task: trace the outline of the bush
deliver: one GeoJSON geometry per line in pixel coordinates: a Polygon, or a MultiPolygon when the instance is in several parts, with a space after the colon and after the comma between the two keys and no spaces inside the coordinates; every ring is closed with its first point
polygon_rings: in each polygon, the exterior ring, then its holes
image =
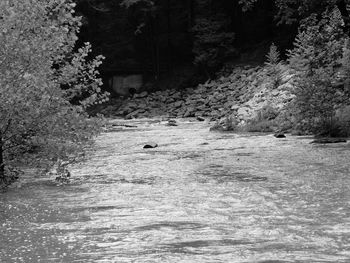
{"type": "Polygon", "coordinates": [[[226,117],[225,118],[218,121],[210,128],[210,131],[236,131],[237,129],[237,121],[234,117],[230,116],[226,117]]]}
{"type": "Polygon", "coordinates": [[[326,127],[323,132],[321,131],[321,135],[327,135],[331,137],[349,137],[350,135],[350,105],[342,107],[336,111],[335,116],[330,122],[324,124],[324,127],[326,127]]]}
{"type": "Polygon", "coordinates": [[[278,110],[270,106],[266,106],[257,112],[257,113],[256,117],[249,121],[246,125],[244,129],[249,132],[271,132],[275,131],[276,127],[276,123],[275,120],[278,115],[278,110]]]}
{"type": "Polygon", "coordinates": [[[254,120],[251,121],[247,123],[244,129],[245,130],[248,132],[274,132],[275,130],[275,124],[273,121],[265,120],[258,121],[254,120]]]}
{"type": "Polygon", "coordinates": [[[275,108],[271,106],[267,105],[268,106],[265,106],[257,112],[257,118],[256,116],[257,121],[270,120],[272,120],[276,118],[279,114],[278,110],[275,108]]]}
{"type": "Polygon", "coordinates": [[[237,127],[237,123],[236,119],[231,116],[227,117],[225,119],[225,130],[228,131],[235,131],[237,127]]]}
{"type": "Polygon", "coordinates": [[[289,132],[296,129],[297,123],[298,123],[295,116],[296,116],[295,111],[296,113],[296,107],[294,102],[292,101],[285,105],[283,109],[278,115],[275,120],[276,125],[279,131],[284,132],[289,132]]]}

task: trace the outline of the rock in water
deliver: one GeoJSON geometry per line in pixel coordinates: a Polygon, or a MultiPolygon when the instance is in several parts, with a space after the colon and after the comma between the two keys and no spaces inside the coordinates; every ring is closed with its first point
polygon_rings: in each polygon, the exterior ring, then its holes
{"type": "Polygon", "coordinates": [[[276,133],[275,132],[274,137],[279,138],[286,138],[285,134],[281,133],[276,133]]]}
{"type": "Polygon", "coordinates": [[[167,124],[167,126],[178,126],[175,120],[169,120],[167,124]]]}
{"type": "Polygon", "coordinates": [[[339,143],[346,143],[347,141],[346,139],[340,138],[318,138],[311,142],[313,144],[322,144],[339,143]]]}
{"type": "Polygon", "coordinates": [[[149,143],[143,146],[145,147],[142,148],[146,149],[149,149],[158,147],[158,144],[154,143],[149,143]]]}

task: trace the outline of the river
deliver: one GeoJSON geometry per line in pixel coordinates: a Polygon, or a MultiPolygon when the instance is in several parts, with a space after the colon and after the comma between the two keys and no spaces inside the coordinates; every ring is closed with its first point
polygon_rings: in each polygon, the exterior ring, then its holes
{"type": "Polygon", "coordinates": [[[12,189],[0,195],[0,262],[163,262],[217,262],[250,263],[331,262],[350,263],[350,143],[326,145],[310,144],[311,138],[289,136],[285,139],[276,139],[272,135],[223,133],[210,132],[207,123],[180,121],[178,127],[170,127],[159,121],[140,120],[136,121],[114,121],[118,123],[138,126],[126,128],[118,125],[114,129],[99,136],[93,149],[89,151],[85,161],[71,167],[72,181],[69,185],[56,186],[49,177],[23,180],[21,187],[12,189]],[[146,142],[155,142],[160,146],[154,149],[142,149],[146,142]]]}

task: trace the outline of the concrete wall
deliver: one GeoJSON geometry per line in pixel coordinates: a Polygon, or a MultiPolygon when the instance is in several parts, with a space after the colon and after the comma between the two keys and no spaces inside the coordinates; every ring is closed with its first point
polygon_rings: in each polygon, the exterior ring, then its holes
{"type": "Polygon", "coordinates": [[[120,95],[127,96],[133,93],[133,91],[139,91],[143,84],[143,76],[140,74],[134,74],[132,75],[123,76],[119,75],[113,76],[109,81],[110,87],[116,94],[120,95]]]}

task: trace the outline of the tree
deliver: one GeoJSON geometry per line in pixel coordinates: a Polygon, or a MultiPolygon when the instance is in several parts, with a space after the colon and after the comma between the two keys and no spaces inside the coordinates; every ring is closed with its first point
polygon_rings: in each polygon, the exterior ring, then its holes
{"type": "MultiPolygon", "coordinates": [[[[343,87],[344,89],[345,94],[347,95],[346,98],[350,98],[350,42],[349,38],[346,38],[345,42],[344,42],[342,58],[341,60],[342,70],[341,70],[339,75],[338,76],[338,80],[343,87]]],[[[350,104],[350,101],[347,101],[347,104],[350,104]]]]}
{"type": "MultiPolygon", "coordinates": [[[[274,4],[276,8],[276,19],[279,24],[288,24],[299,23],[303,19],[314,13],[320,14],[328,8],[333,8],[337,6],[342,12],[343,16],[347,16],[348,12],[347,10],[350,3],[349,0],[293,0],[274,0],[274,4]]],[[[257,1],[258,0],[239,0],[239,3],[242,7],[243,11],[247,11],[252,9],[257,1]]]]}
{"type": "Polygon", "coordinates": [[[277,47],[274,43],[272,43],[269,50],[268,54],[266,56],[267,61],[265,62],[265,66],[267,70],[267,72],[271,80],[273,87],[276,88],[279,86],[282,80],[283,70],[283,64],[280,58],[280,54],[277,47]]]}
{"type": "Polygon", "coordinates": [[[347,96],[343,88],[337,85],[340,73],[342,72],[343,48],[345,46],[347,37],[343,31],[343,27],[344,23],[339,10],[335,7],[334,9],[323,12],[322,19],[319,20],[315,14],[303,21],[294,44],[294,49],[289,52],[289,62],[291,67],[295,70],[297,78],[296,88],[294,92],[296,96],[296,104],[299,111],[301,121],[305,122],[308,129],[315,132],[331,135],[335,135],[334,131],[335,115],[338,106],[342,104],[347,96]]]}
{"type": "Polygon", "coordinates": [[[55,162],[59,159],[70,161],[74,160],[100,129],[101,120],[97,118],[88,118],[85,110],[92,105],[106,100],[108,95],[100,90],[102,82],[98,77],[97,67],[101,64],[102,56],[88,60],[91,45],[87,44],[73,53],[81,23],[79,17],[74,16],[74,10],[75,4],[69,0],[2,0],[0,4],[0,76],[0,183],[7,183],[7,167],[35,164],[36,167],[45,167],[55,162]]]}
{"type": "Polygon", "coordinates": [[[322,13],[325,9],[334,7],[339,0],[328,0],[324,1],[314,0],[275,0],[275,4],[278,9],[277,17],[280,23],[292,24],[297,22],[313,13],[322,13]]]}

